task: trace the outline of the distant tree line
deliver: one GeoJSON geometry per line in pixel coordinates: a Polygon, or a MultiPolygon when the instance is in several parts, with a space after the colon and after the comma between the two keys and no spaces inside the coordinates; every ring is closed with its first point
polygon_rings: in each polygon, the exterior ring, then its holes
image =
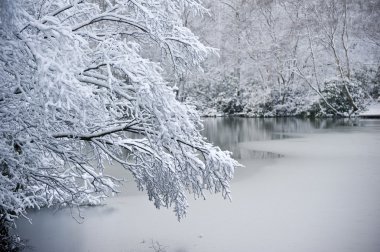
{"type": "Polygon", "coordinates": [[[253,116],[350,116],[365,108],[367,104],[379,97],[380,30],[378,24],[380,17],[380,1],[326,0],[226,0],[224,1],[207,1],[211,14],[205,15],[203,21],[189,18],[184,22],[194,29],[208,45],[219,48],[219,57],[213,57],[204,64],[205,71],[202,75],[186,72],[180,91],[180,99],[191,100],[196,97],[198,108],[206,115],[221,114],[239,114],[253,116]]]}

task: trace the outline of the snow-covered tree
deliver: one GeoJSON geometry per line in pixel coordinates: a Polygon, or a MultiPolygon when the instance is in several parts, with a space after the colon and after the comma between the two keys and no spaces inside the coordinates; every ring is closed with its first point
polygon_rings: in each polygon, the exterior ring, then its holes
{"type": "Polygon", "coordinates": [[[225,198],[230,196],[229,184],[238,163],[228,154],[206,142],[200,133],[202,126],[199,116],[192,107],[179,103],[165,79],[163,64],[170,61],[174,70],[197,67],[213,49],[204,46],[188,28],[182,26],[181,14],[186,10],[196,15],[207,12],[197,0],[1,0],[0,49],[0,224],[12,223],[29,208],[57,205],[70,206],[99,203],[101,199],[117,192],[118,179],[107,175],[106,162],[117,162],[132,174],[139,188],[146,191],[150,199],[157,208],[172,206],[178,218],[184,217],[188,208],[187,193],[204,198],[204,191],[221,192],[225,198]]]}
{"type": "Polygon", "coordinates": [[[369,94],[374,92],[368,89],[361,80],[356,80],[358,73],[366,73],[365,79],[369,80],[371,74],[377,71],[379,64],[379,48],[376,39],[379,35],[376,23],[380,6],[378,1],[352,0],[282,0],[278,1],[268,0],[236,0],[216,2],[206,0],[213,17],[204,16],[207,22],[192,19],[187,23],[208,42],[220,48],[219,59],[208,58],[204,75],[189,76],[184,96],[195,97],[199,101],[201,97],[204,104],[216,109],[204,109],[204,114],[235,113],[257,116],[324,116],[329,115],[348,116],[362,109],[371,98],[369,94]],[[333,107],[330,97],[346,104],[344,110],[333,107]],[[329,98],[325,97],[325,91],[330,93],[329,98]],[[332,94],[342,94],[336,97],[332,94]]]}

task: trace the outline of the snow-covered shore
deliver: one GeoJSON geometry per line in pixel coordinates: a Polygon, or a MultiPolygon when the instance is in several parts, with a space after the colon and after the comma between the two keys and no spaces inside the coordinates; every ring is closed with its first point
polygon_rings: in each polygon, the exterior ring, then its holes
{"type": "Polygon", "coordinates": [[[369,118],[380,118],[380,103],[378,102],[370,105],[367,110],[359,114],[360,117],[369,118]]]}
{"type": "MultiPolygon", "coordinates": [[[[218,111],[214,108],[209,108],[202,112],[201,111],[201,116],[204,117],[236,117],[257,118],[266,117],[270,118],[275,117],[311,117],[311,115],[306,113],[303,116],[294,114],[286,114],[279,116],[274,115],[270,114],[266,115],[259,115],[256,113],[249,112],[251,113],[242,112],[231,114],[229,114],[218,111]]],[[[367,109],[355,115],[359,117],[366,118],[380,118],[380,102],[374,102],[367,107],[367,109]]],[[[328,115],[324,116],[316,116],[318,117],[327,118],[332,117],[332,115],[328,115]]],[[[348,113],[347,116],[348,118],[348,113]]]]}

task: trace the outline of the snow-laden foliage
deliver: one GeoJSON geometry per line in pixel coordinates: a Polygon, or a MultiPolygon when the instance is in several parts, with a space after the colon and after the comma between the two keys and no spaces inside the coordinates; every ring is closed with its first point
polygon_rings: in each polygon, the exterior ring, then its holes
{"type": "Polygon", "coordinates": [[[205,65],[205,73],[201,81],[199,75],[188,75],[187,86],[182,93],[183,99],[195,97],[198,101],[200,94],[209,101],[206,106],[215,110],[203,109],[205,114],[214,115],[220,113],[235,113],[251,116],[330,116],[349,116],[358,114],[368,101],[377,98],[377,82],[369,81],[374,72],[378,71],[380,63],[379,30],[377,25],[380,13],[380,2],[360,0],[284,0],[280,1],[264,0],[258,1],[254,0],[206,1],[213,17],[205,16],[203,20],[188,18],[188,25],[197,29],[207,42],[220,48],[219,58],[209,58],[205,65]],[[344,91],[331,93],[339,96],[325,97],[325,84],[333,79],[338,80],[344,91]],[[330,103],[331,99],[341,99],[343,95],[346,102],[345,109],[341,106],[336,107],[334,102],[330,103]],[[223,94],[241,94],[232,103],[229,96],[225,99],[223,94]],[[220,106],[212,101],[221,98],[226,106],[220,106]],[[243,113],[234,108],[236,104],[244,105],[243,113]],[[219,93],[204,93],[204,90],[224,90],[219,93]],[[364,100],[361,93],[350,93],[363,91],[367,94],[364,100]],[[220,76],[228,76],[229,81],[220,76]],[[350,88],[355,84],[359,88],[350,88]]]}
{"type": "MultiPolygon", "coordinates": [[[[361,85],[357,82],[352,81],[347,83],[343,83],[338,79],[333,79],[324,83],[324,87],[323,92],[324,96],[329,103],[335,108],[339,111],[346,112],[344,113],[349,113],[350,107],[350,102],[345,94],[344,84],[347,86],[349,91],[352,95],[353,100],[360,105],[359,109],[364,110],[367,104],[367,95],[361,85]]],[[[333,114],[334,112],[329,107],[322,103],[326,108],[326,113],[333,114]]]]}
{"type": "Polygon", "coordinates": [[[145,190],[157,208],[172,206],[179,219],[185,215],[188,205],[186,193],[192,193],[197,197],[204,197],[203,191],[222,192],[224,197],[230,197],[229,182],[238,163],[231,158],[229,153],[207,143],[200,133],[202,126],[199,116],[192,107],[181,104],[176,100],[172,90],[164,80],[164,73],[159,63],[141,55],[148,55],[147,49],[159,53],[161,61],[170,60],[177,71],[191,66],[196,68],[212,49],[204,46],[190,30],[182,26],[180,14],[185,9],[199,15],[206,11],[197,0],[41,0],[7,1],[1,0],[0,57],[0,218],[2,223],[12,223],[17,216],[24,215],[27,208],[57,205],[74,206],[99,203],[101,199],[117,192],[118,179],[107,175],[106,162],[116,162],[131,172],[139,188],[145,190]]]}

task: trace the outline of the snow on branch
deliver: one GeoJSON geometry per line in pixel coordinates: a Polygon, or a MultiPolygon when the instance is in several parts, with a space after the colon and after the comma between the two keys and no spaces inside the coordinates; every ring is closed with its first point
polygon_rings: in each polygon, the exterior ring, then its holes
{"type": "Polygon", "coordinates": [[[0,25],[0,134],[0,218],[2,223],[13,223],[14,219],[25,214],[26,208],[58,205],[69,206],[79,206],[85,204],[97,204],[104,198],[116,193],[120,179],[107,175],[106,161],[118,162],[133,175],[138,187],[146,192],[157,208],[172,206],[179,219],[185,216],[188,207],[187,196],[189,192],[198,197],[204,197],[203,191],[221,192],[226,199],[230,196],[229,186],[235,167],[239,165],[229,154],[206,142],[200,133],[202,125],[198,114],[192,107],[179,103],[165,80],[166,73],[155,57],[149,58],[151,52],[169,50],[172,57],[171,61],[178,71],[189,66],[197,67],[213,49],[204,46],[190,30],[183,27],[179,16],[184,7],[198,13],[206,12],[197,0],[108,1],[105,6],[99,1],[85,1],[52,0],[22,1],[17,0],[5,6],[10,14],[6,25],[0,25]],[[141,33],[137,36],[132,35],[136,30],[141,33]]]}

